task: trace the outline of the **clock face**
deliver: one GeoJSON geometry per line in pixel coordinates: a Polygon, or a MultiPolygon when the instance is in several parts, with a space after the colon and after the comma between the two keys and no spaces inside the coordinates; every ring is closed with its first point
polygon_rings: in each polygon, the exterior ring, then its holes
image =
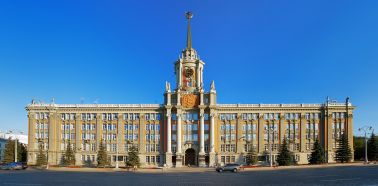
{"type": "Polygon", "coordinates": [[[189,68],[185,70],[185,76],[188,77],[192,77],[194,73],[194,70],[190,68],[189,68]]]}

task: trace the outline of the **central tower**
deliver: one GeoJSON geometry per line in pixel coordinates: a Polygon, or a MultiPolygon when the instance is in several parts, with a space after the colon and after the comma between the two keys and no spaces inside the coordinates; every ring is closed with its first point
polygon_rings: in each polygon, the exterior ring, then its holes
{"type": "Polygon", "coordinates": [[[174,71],[176,78],[176,86],[171,93],[170,83],[166,82],[165,101],[166,127],[165,162],[168,167],[174,166],[178,167],[188,164],[202,166],[207,166],[211,165],[215,162],[214,139],[214,120],[216,104],[216,93],[214,83],[212,81],[210,92],[205,92],[203,84],[203,73],[204,63],[199,57],[196,51],[192,46],[191,21],[193,15],[190,11],[185,14],[187,21],[187,37],[186,46],[177,60],[174,64],[174,71]],[[205,134],[211,138],[205,140],[205,134]],[[212,118],[210,123],[209,118],[212,118]],[[210,125],[210,127],[204,127],[210,125]]]}
{"type": "Polygon", "coordinates": [[[182,52],[179,58],[175,63],[176,87],[176,91],[190,92],[194,93],[195,92],[197,93],[203,91],[203,71],[204,63],[199,57],[196,51],[192,46],[192,42],[191,27],[190,23],[193,16],[192,12],[188,12],[184,15],[186,15],[188,27],[187,25],[187,37],[186,48],[182,52]]]}

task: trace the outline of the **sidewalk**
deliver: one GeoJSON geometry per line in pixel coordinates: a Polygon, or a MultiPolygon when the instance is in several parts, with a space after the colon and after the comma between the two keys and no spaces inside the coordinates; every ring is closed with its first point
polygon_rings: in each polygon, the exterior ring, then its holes
{"type": "MultiPolygon", "coordinates": [[[[307,169],[324,168],[352,166],[378,166],[377,164],[366,164],[358,162],[356,163],[333,164],[313,165],[301,165],[293,166],[271,167],[261,167],[245,168],[241,171],[262,171],[274,170],[297,169],[307,169]]],[[[185,173],[183,172],[191,173],[198,172],[196,173],[207,172],[215,172],[214,168],[191,167],[169,168],[164,168],[158,167],[160,168],[140,168],[135,171],[137,173],[185,173]]],[[[134,172],[131,168],[130,170],[122,168],[118,169],[110,168],[78,168],[56,167],[49,167],[48,171],[52,171],[73,172],[117,172],[134,173],[134,172]]],[[[46,171],[48,170],[44,170],[42,171],[46,171]]]]}

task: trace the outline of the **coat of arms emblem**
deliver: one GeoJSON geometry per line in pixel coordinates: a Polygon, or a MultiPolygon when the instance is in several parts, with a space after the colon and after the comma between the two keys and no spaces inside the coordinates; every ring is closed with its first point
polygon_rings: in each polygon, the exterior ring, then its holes
{"type": "Polygon", "coordinates": [[[192,94],[186,94],[182,95],[181,99],[181,103],[184,107],[191,108],[196,106],[198,101],[197,102],[197,97],[199,96],[192,94]]]}

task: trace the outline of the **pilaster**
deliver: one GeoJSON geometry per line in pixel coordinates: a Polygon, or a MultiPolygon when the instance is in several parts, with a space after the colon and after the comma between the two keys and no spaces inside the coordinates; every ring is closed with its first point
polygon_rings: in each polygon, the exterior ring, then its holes
{"type": "Polygon", "coordinates": [[[300,144],[301,152],[305,152],[307,151],[306,146],[306,122],[305,113],[301,113],[300,122],[300,144]]]}
{"type": "Polygon", "coordinates": [[[236,130],[236,149],[238,154],[243,153],[244,149],[244,145],[243,141],[247,141],[247,137],[246,135],[244,139],[242,138],[243,134],[243,130],[242,126],[246,123],[241,119],[241,113],[237,113],[236,130]]]}
{"type": "Polygon", "coordinates": [[[263,154],[265,150],[264,147],[264,121],[263,114],[259,113],[258,120],[258,153],[263,154]]]}
{"type": "Polygon", "coordinates": [[[327,118],[326,116],[327,123],[326,121],[327,135],[327,149],[325,150],[327,153],[327,155],[328,163],[333,162],[334,162],[334,160],[332,156],[333,152],[333,147],[334,139],[332,138],[333,134],[332,127],[333,122],[332,113],[327,113],[327,118]]]}
{"type": "Polygon", "coordinates": [[[279,138],[280,144],[282,144],[285,137],[285,133],[286,127],[284,113],[280,113],[279,124],[279,138]]]}
{"type": "Polygon", "coordinates": [[[81,157],[82,150],[81,145],[81,135],[80,131],[81,127],[80,118],[81,117],[79,113],[76,113],[75,118],[75,126],[74,124],[75,130],[75,143],[71,143],[74,144],[75,144],[75,165],[82,165],[82,161],[80,161],[81,157]]]}

